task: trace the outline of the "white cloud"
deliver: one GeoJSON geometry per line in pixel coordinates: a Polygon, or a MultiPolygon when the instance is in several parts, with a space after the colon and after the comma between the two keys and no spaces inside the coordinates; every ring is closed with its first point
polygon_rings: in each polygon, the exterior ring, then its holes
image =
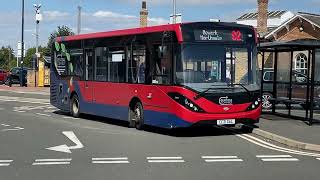
{"type": "MultiPolygon", "coordinates": [[[[188,6],[192,5],[192,6],[196,5],[197,6],[216,5],[224,5],[248,3],[257,3],[257,0],[176,0],[177,5],[180,6],[188,6]]],[[[153,0],[149,1],[147,0],[147,4],[165,5],[172,4],[172,0],[153,0]]],[[[131,3],[135,4],[137,3],[141,3],[141,0],[112,0],[114,1],[127,3],[131,3]]]]}
{"type": "Polygon", "coordinates": [[[117,13],[110,11],[105,11],[99,10],[101,11],[98,11],[94,13],[93,14],[94,17],[99,18],[126,18],[131,19],[138,18],[135,16],[129,15],[117,13]]]}
{"type": "Polygon", "coordinates": [[[50,20],[50,21],[54,20],[63,19],[70,16],[70,14],[66,12],[56,11],[45,11],[43,12],[44,18],[44,20],[50,20]]]}
{"type": "Polygon", "coordinates": [[[148,18],[148,22],[152,25],[156,25],[167,24],[170,22],[166,19],[162,18],[148,18]]]}

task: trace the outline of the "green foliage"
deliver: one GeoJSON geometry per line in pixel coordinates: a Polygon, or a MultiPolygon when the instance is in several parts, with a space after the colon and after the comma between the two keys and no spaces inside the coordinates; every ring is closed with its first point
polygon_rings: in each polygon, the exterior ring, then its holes
{"type": "MultiPolygon", "coordinates": [[[[33,67],[32,63],[32,59],[36,52],[36,48],[34,47],[30,48],[29,48],[26,53],[24,61],[24,66],[27,67],[31,68],[33,67]]],[[[39,54],[40,52],[41,56],[50,56],[50,49],[49,49],[46,47],[41,47],[40,45],[39,50],[39,54]]]]}
{"type": "Polygon", "coordinates": [[[66,36],[75,35],[75,34],[72,30],[72,29],[67,26],[63,25],[64,26],[58,26],[57,29],[58,30],[56,30],[50,34],[50,36],[48,42],[48,48],[50,48],[50,50],[54,42],[56,37],[66,36]]]}
{"type": "Polygon", "coordinates": [[[10,69],[16,65],[16,59],[14,53],[13,54],[13,50],[10,46],[4,47],[5,46],[1,47],[0,52],[0,68],[3,69],[9,70],[10,69]]]}

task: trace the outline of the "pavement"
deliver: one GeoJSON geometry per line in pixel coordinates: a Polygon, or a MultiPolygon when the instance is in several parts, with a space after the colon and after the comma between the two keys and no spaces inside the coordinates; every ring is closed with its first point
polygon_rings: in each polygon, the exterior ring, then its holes
{"type": "Polygon", "coordinates": [[[274,144],[254,134],[244,134],[217,127],[199,128],[191,128],[171,131],[148,127],[144,132],[128,128],[126,123],[104,118],[92,116],[84,116],[80,118],[75,118],[68,116],[49,104],[49,96],[42,94],[0,91],[0,179],[7,180],[21,179],[26,180],[60,179],[73,180],[102,179],[159,180],[167,179],[190,180],[198,179],[203,180],[220,179],[224,180],[235,179],[289,179],[293,180],[310,179],[319,179],[320,153],[294,149],[280,144],[274,144]]]}
{"type": "Polygon", "coordinates": [[[286,118],[268,114],[264,114],[259,124],[259,129],[256,129],[252,132],[265,138],[267,138],[286,145],[301,149],[308,150],[316,151],[320,152],[320,125],[319,123],[312,125],[314,126],[309,126],[305,123],[303,121],[286,118]]]}
{"type": "Polygon", "coordinates": [[[11,87],[4,85],[0,85],[0,91],[3,91],[11,93],[28,94],[46,95],[49,96],[50,94],[50,87],[21,87],[18,85],[12,85],[12,87],[11,87]]]}

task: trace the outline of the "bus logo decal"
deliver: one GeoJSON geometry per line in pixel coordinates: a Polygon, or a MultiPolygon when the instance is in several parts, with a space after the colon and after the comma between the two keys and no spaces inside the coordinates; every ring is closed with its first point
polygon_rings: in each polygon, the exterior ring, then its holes
{"type": "Polygon", "coordinates": [[[232,40],[237,41],[242,41],[242,35],[240,31],[239,30],[236,30],[232,31],[232,40]]]}
{"type": "Polygon", "coordinates": [[[234,101],[227,96],[225,97],[220,97],[219,100],[219,104],[222,105],[232,105],[233,103],[232,102],[234,101]]]}

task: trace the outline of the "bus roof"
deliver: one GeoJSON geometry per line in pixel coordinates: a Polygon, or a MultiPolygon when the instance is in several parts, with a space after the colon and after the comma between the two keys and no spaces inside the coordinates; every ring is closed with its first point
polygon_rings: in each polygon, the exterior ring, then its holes
{"type": "Polygon", "coordinates": [[[176,33],[177,39],[179,42],[183,42],[183,39],[182,26],[187,25],[195,26],[202,25],[208,25],[208,24],[221,27],[245,28],[248,28],[253,30],[254,28],[250,26],[233,23],[217,22],[189,22],[191,23],[170,24],[154,26],[150,26],[141,28],[136,28],[120,30],[117,30],[105,32],[99,32],[95,33],[83,34],[71,36],[57,37],[56,40],[57,42],[68,41],[73,41],[89,39],[95,39],[100,38],[113,37],[131,35],[145,34],[159,32],[169,31],[173,31],[176,33]]]}
{"type": "Polygon", "coordinates": [[[168,25],[152,26],[141,28],[134,28],[130,29],[118,30],[106,32],[101,32],[86,34],[82,34],[78,35],[61,37],[57,37],[56,40],[57,42],[68,41],[72,41],[88,39],[92,39],[110,37],[124,36],[128,35],[143,34],[159,32],[168,31],[172,31],[176,32],[178,40],[179,41],[183,41],[181,29],[181,24],[166,24],[168,25]]]}

